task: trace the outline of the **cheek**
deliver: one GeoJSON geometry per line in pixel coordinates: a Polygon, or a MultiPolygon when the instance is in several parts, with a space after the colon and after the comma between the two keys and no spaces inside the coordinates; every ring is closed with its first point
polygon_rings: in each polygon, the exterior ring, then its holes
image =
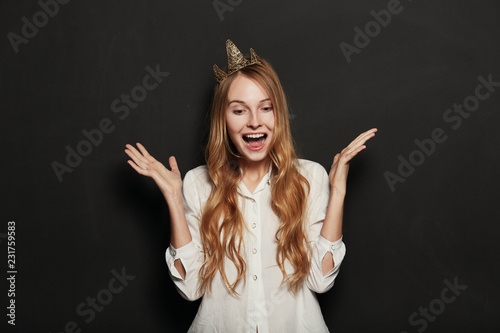
{"type": "Polygon", "coordinates": [[[225,123],[226,131],[229,133],[231,133],[232,127],[233,129],[233,124],[232,120],[230,116],[229,117],[227,112],[225,115],[225,123]]]}
{"type": "Polygon", "coordinates": [[[266,123],[268,128],[272,131],[274,132],[275,128],[276,122],[275,118],[274,113],[270,113],[266,123]]]}
{"type": "Polygon", "coordinates": [[[241,131],[242,128],[241,119],[229,116],[226,116],[226,130],[231,140],[234,142],[237,137],[241,131]]]}
{"type": "Polygon", "coordinates": [[[230,134],[236,132],[237,132],[237,122],[236,122],[232,119],[229,117],[227,117],[226,120],[226,128],[228,133],[230,134]]]}

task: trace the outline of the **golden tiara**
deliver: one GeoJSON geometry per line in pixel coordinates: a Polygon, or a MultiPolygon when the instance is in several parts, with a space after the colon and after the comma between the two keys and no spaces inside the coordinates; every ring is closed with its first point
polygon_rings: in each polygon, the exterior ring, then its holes
{"type": "Polygon", "coordinates": [[[228,59],[228,63],[227,72],[225,72],[218,67],[215,63],[213,67],[217,81],[220,82],[226,78],[230,75],[244,67],[258,63],[260,63],[260,59],[252,48],[250,48],[250,61],[243,56],[243,55],[231,40],[228,39],[226,42],[226,47],[228,59]]]}

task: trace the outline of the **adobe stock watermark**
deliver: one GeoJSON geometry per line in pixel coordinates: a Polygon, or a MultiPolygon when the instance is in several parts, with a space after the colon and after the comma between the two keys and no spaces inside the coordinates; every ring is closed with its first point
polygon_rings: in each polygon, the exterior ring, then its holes
{"type": "Polygon", "coordinates": [[[212,4],[214,8],[214,9],[218,16],[221,22],[224,21],[224,13],[227,12],[231,12],[244,1],[242,0],[224,0],[226,1],[220,0],[213,0],[212,4]]]}
{"type": "Polygon", "coordinates": [[[37,3],[41,9],[32,15],[31,20],[24,16],[21,19],[22,25],[20,29],[20,34],[10,32],[6,35],[16,55],[19,51],[19,46],[22,44],[26,44],[38,34],[39,30],[47,25],[50,19],[55,17],[59,13],[60,5],[67,5],[71,0],[39,0],[37,3]]]}
{"type": "MultiPolygon", "coordinates": [[[[409,324],[413,327],[418,327],[416,332],[421,333],[427,329],[429,322],[434,322],[438,316],[442,314],[446,308],[446,306],[452,304],[462,292],[468,288],[468,285],[458,284],[458,277],[455,277],[452,284],[447,278],[442,282],[447,286],[442,289],[439,297],[434,299],[429,302],[428,306],[424,307],[419,307],[418,311],[413,312],[408,319],[409,324]]],[[[399,333],[409,333],[406,331],[402,331],[399,333]]]]}
{"type": "MultiPolygon", "coordinates": [[[[88,130],[84,128],[81,132],[84,138],[79,141],[74,148],[69,145],[65,147],[67,153],[63,163],[55,160],[50,164],[59,182],[63,182],[63,175],[71,172],[82,163],[84,157],[89,156],[93,151],[97,147],[103,142],[104,134],[110,134],[117,128],[110,118],[105,117],[100,120],[95,128],[88,130]]],[[[120,120],[124,120],[130,115],[130,110],[138,107],[139,103],[143,102],[147,98],[148,93],[156,89],[170,73],[161,71],[159,63],[154,69],[147,65],[145,69],[147,73],[143,78],[141,84],[137,85],[131,89],[130,94],[121,93],[120,98],[113,100],[110,106],[112,113],[116,114],[120,120]]]]}
{"type": "MultiPolygon", "coordinates": [[[[111,270],[112,277],[109,281],[106,287],[98,291],[95,297],[88,297],[83,301],[77,305],[75,310],[76,314],[82,318],[86,324],[90,324],[95,318],[97,313],[103,312],[105,306],[109,305],[113,300],[114,295],[118,295],[129,285],[129,281],[135,280],[135,276],[127,275],[125,271],[125,267],[122,267],[121,273],[114,269],[111,270]]],[[[82,332],[81,326],[75,321],[69,321],[64,325],[64,329],[57,333],[78,333],[82,332]]]]}
{"type": "Polygon", "coordinates": [[[399,0],[389,0],[385,9],[379,11],[371,10],[370,14],[374,19],[367,22],[364,27],[364,31],[357,26],[354,27],[355,34],[353,38],[353,45],[343,41],[339,45],[340,49],[349,65],[352,60],[351,58],[354,53],[358,54],[362,52],[360,51],[368,46],[373,38],[377,37],[381,32],[382,28],[386,28],[390,24],[393,15],[400,14],[404,9],[399,0]]]}
{"type": "MultiPolygon", "coordinates": [[[[413,141],[416,147],[406,157],[402,155],[398,155],[399,164],[397,168],[397,172],[393,172],[386,170],[383,175],[391,192],[395,192],[397,183],[402,183],[414,173],[417,167],[421,166],[437,149],[437,145],[445,142],[448,138],[447,132],[442,127],[437,127],[432,130],[429,138],[425,138],[421,140],[417,139],[413,141]]],[[[480,75],[476,78],[479,82],[476,86],[474,93],[464,98],[462,104],[455,103],[452,108],[445,110],[442,115],[443,121],[455,131],[461,127],[464,120],[469,118],[471,114],[478,110],[481,102],[487,100],[495,90],[495,88],[500,87],[500,82],[493,81],[492,74],[489,74],[486,78],[480,75]]]]}

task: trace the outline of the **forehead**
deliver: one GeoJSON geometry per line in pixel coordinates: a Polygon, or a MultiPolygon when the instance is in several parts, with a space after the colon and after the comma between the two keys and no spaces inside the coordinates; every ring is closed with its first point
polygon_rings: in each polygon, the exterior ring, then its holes
{"type": "Polygon", "coordinates": [[[228,101],[237,100],[247,102],[252,102],[259,101],[270,98],[268,93],[265,90],[258,82],[251,78],[247,76],[239,74],[235,78],[231,83],[228,92],[228,101]]]}

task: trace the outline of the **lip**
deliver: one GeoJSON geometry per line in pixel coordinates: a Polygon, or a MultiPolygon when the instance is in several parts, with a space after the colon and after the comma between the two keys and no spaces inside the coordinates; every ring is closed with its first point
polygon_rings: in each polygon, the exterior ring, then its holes
{"type": "Polygon", "coordinates": [[[267,135],[267,133],[263,132],[250,132],[242,134],[242,136],[250,135],[254,135],[259,134],[267,135]]]}
{"type": "Polygon", "coordinates": [[[249,132],[251,133],[246,133],[242,135],[242,140],[246,147],[248,149],[252,151],[258,151],[262,150],[265,146],[267,141],[268,136],[266,133],[262,132],[258,132],[254,133],[255,132],[249,132]],[[264,134],[265,136],[265,138],[263,144],[257,147],[251,147],[243,138],[243,136],[248,135],[252,135],[259,134],[264,134]]]}

